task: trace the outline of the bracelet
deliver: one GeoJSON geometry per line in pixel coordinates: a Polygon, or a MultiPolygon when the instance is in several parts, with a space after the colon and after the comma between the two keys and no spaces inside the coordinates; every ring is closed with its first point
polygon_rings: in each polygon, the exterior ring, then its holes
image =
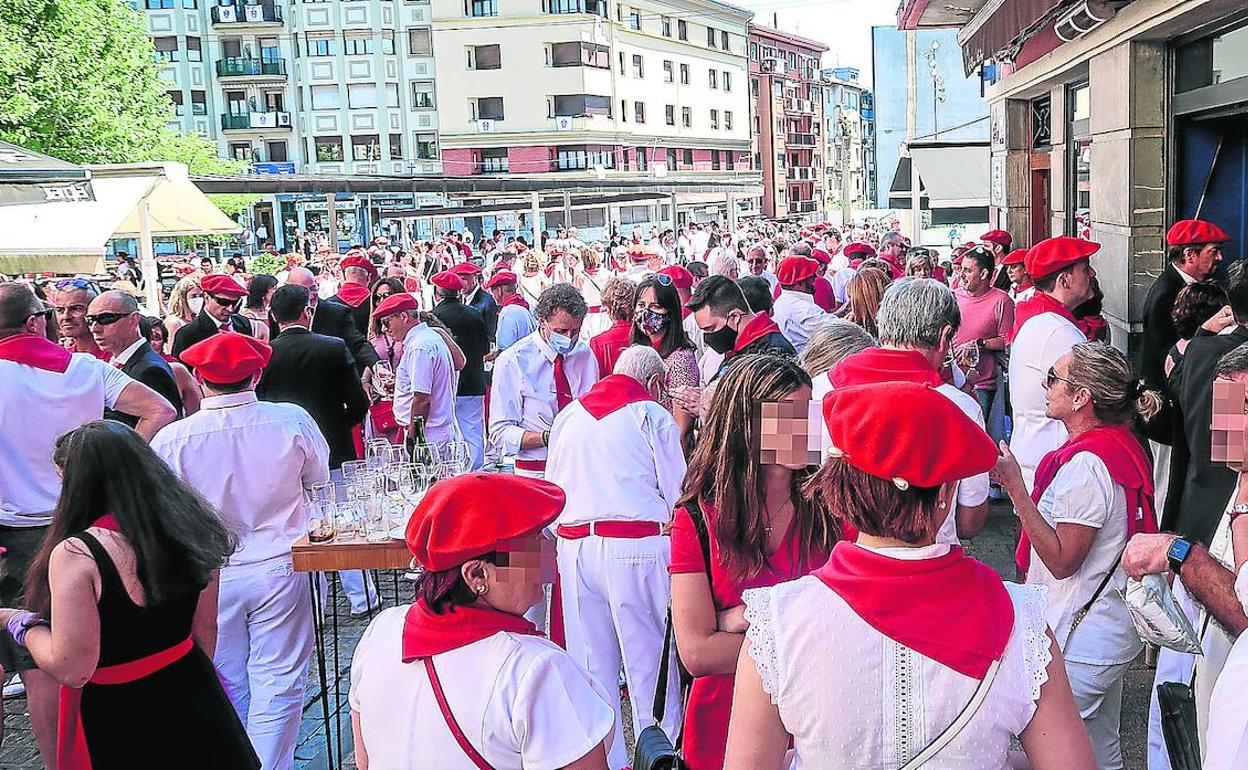
{"type": "Polygon", "coordinates": [[[49,625],[47,620],[30,611],[25,611],[14,614],[7,623],[7,629],[17,645],[25,647],[25,638],[29,629],[37,625],[49,625]]]}

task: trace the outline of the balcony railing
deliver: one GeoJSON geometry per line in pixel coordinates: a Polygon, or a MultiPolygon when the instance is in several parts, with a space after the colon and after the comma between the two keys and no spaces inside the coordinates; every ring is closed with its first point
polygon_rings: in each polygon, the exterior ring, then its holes
{"type": "Polygon", "coordinates": [[[291,116],[289,112],[279,111],[272,111],[268,112],[232,113],[221,114],[221,124],[222,130],[275,129],[291,129],[291,116]]]}
{"type": "Polygon", "coordinates": [[[789,167],[787,170],[787,178],[791,181],[814,181],[817,177],[816,169],[812,167],[789,167]]]}
{"type": "Polygon", "coordinates": [[[221,78],[234,77],[285,76],[286,72],[284,59],[261,59],[241,57],[229,57],[216,61],[216,75],[221,78]]]}
{"type": "Polygon", "coordinates": [[[786,112],[798,114],[813,114],[814,110],[812,101],[790,97],[785,97],[785,108],[786,112]]]}
{"type": "Polygon", "coordinates": [[[816,210],[816,201],[791,201],[788,207],[790,212],[797,213],[810,213],[816,210]]]}
{"type": "Polygon", "coordinates": [[[219,5],[211,7],[211,20],[213,24],[235,25],[282,24],[284,20],[282,8],[274,5],[255,5],[235,4],[233,5],[219,5]]]}
{"type": "Polygon", "coordinates": [[[786,142],[789,146],[798,147],[815,147],[816,143],[816,135],[812,133],[795,133],[789,132],[786,137],[786,142]]]}

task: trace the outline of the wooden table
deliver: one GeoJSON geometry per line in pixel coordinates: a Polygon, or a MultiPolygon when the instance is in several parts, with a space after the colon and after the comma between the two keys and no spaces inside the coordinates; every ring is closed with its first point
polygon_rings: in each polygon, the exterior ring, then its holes
{"type": "Polygon", "coordinates": [[[293,569],[298,572],[323,572],[343,570],[408,569],[413,558],[404,540],[388,539],[381,541],[370,541],[360,538],[348,541],[331,541],[323,543],[310,543],[305,535],[292,546],[293,569]]]}

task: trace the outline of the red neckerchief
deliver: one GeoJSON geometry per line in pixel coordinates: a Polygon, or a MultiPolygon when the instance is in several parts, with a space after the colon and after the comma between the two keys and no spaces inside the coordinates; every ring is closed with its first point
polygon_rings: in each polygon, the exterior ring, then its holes
{"type": "Polygon", "coordinates": [[[500,308],[512,305],[517,305],[522,307],[527,310],[530,308],[527,302],[519,293],[515,293],[504,298],[500,304],[500,308]]]}
{"type": "Polygon", "coordinates": [[[344,283],[339,288],[337,295],[339,299],[349,306],[356,308],[360,307],[363,303],[369,299],[370,293],[368,287],[360,284],[350,283],[344,283]]]}
{"type": "Polygon", "coordinates": [[[826,312],[831,312],[835,309],[837,305],[834,292],[830,283],[826,277],[820,275],[815,278],[813,296],[816,305],[826,312]]]}
{"type": "Polygon", "coordinates": [[[636,380],[629,376],[613,374],[601,379],[580,399],[580,403],[596,420],[600,420],[629,404],[653,399],[648,391],[636,380]]]}
{"type": "Polygon", "coordinates": [[[1034,281],[1028,280],[1014,288],[1016,289],[1013,290],[1017,293],[1024,291],[1034,286],[1034,281]]]}
{"type": "Polygon", "coordinates": [[[556,267],[556,263],[552,262],[546,266],[543,271],[547,277],[552,277],[554,273],[556,267]]]}
{"type": "Polygon", "coordinates": [[[71,352],[43,337],[28,333],[19,333],[0,340],[0,360],[5,360],[52,372],[63,373],[67,370],[72,358],[71,352]]]}
{"type": "Polygon", "coordinates": [[[904,269],[892,256],[888,255],[878,254],[876,258],[880,259],[886,263],[891,270],[893,281],[904,277],[905,273],[904,269]]]}
{"type": "Polygon", "coordinates": [[[759,313],[739,331],[734,348],[725,355],[725,359],[738,355],[745,348],[754,342],[773,333],[780,333],[780,328],[767,313],[759,313]]]}
{"type": "MultiPolygon", "coordinates": [[[[1127,515],[1127,541],[1136,533],[1158,533],[1155,509],[1154,488],[1151,465],[1139,442],[1126,425],[1106,425],[1088,431],[1068,441],[1042,458],[1036,470],[1032,499],[1037,504],[1063,465],[1080,452],[1091,452],[1101,459],[1115,483],[1125,489],[1127,515]]],[[[1015,562],[1024,573],[1028,570],[1030,559],[1030,542],[1024,529],[1015,553],[1015,562]]]]}
{"type": "Polygon", "coordinates": [[[1076,319],[1075,323],[1076,327],[1080,330],[1089,341],[1097,341],[1101,339],[1104,332],[1107,328],[1107,322],[1101,314],[1076,319]]]}
{"type": "Polygon", "coordinates": [[[854,385],[875,384],[883,382],[912,382],[933,387],[944,384],[940,374],[920,352],[909,350],[894,350],[879,348],[867,348],[844,359],[833,368],[829,379],[835,389],[854,385]]]}
{"type": "Polygon", "coordinates": [[[402,659],[405,663],[460,648],[502,632],[543,636],[534,625],[522,617],[476,605],[458,606],[442,614],[435,614],[421,598],[411,605],[406,614],[402,638],[402,659]]]}
{"type": "Polygon", "coordinates": [[[114,515],[110,513],[103,516],[94,521],[91,526],[113,531],[122,532],[118,521],[114,515]]]}
{"type": "Polygon", "coordinates": [[[1037,291],[1031,298],[1017,304],[1015,310],[1014,326],[1008,342],[1012,343],[1026,321],[1035,316],[1050,312],[1055,313],[1077,326],[1078,322],[1069,309],[1047,292],[1037,291]]]}
{"type": "Polygon", "coordinates": [[[690,316],[692,312],[689,308],[682,305],[681,309],[681,313],[682,321],[690,316]]]}
{"type": "Polygon", "coordinates": [[[991,568],[966,556],[960,546],[953,546],[948,554],[936,558],[912,560],[893,559],[844,541],[836,544],[828,561],[813,574],[846,602],[855,613],[876,630],[895,641],[966,676],[982,680],[993,661],[1002,659],[1014,622],[1013,605],[1000,577],[991,568]]]}

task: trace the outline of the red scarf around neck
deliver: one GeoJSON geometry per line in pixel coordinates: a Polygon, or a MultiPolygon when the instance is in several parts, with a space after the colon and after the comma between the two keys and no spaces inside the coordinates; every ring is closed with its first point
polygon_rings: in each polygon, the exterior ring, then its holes
{"type": "Polygon", "coordinates": [[[342,301],[352,307],[358,308],[369,298],[370,294],[368,287],[360,284],[350,283],[344,283],[339,288],[337,296],[342,301]]]}
{"type": "Polygon", "coordinates": [[[894,559],[841,540],[836,544],[826,565],[812,573],[839,596],[869,625],[892,640],[969,677],[982,679],[993,662],[1002,658],[1014,624],[1013,604],[998,574],[982,563],[966,556],[960,546],[953,546],[948,554],[935,558],[912,560],[894,559]]]}
{"type": "Polygon", "coordinates": [[[944,383],[939,373],[920,352],[909,350],[896,350],[880,348],[867,348],[844,359],[834,367],[830,375],[830,381],[835,389],[854,385],[875,384],[883,382],[911,382],[936,388],[944,383]]]}
{"type": "Polygon", "coordinates": [[[52,372],[63,373],[67,370],[71,361],[72,353],[64,348],[42,337],[28,333],[20,333],[0,339],[0,360],[5,360],[52,372]]]}
{"type": "Polygon", "coordinates": [[[1014,326],[1011,332],[1009,342],[1012,343],[1026,321],[1033,317],[1046,313],[1055,313],[1069,321],[1073,325],[1078,325],[1077,320],[1068,308],[1051,295],[1045,292],[1037,290],[1032,297],[1017,304],[1015,309],[1014,326]]]}
{"type": "Polygon", "coordinates": [[[636,380],[626,375],[611,374],[596,382],[580,400],[582,405],[596,420],[600,420],[629,404],[653,399],[649,391],[636,380]]]}
{"type": "Polygon", "coordinates": [[[757,313],[753,319],[740,329],[733,349],[725,355],[726,359],[739,354],[749,345],[773,333],[779,333],[780,329],[768,313],[757,313]]]}
{"type": "Polygon", "coordinates": [[[529,309],[529,305],[520,293],[515,293],[505,297],[500,304],[500,308],[512,305],[517,305],[527,310],[529,309]]]}
{"type": "MultiPolygon", "coordinates": [[[[1101,459],[1115,483],[1125,488],[1127,519],[1127,540],[1137,533],[1158,533],[1155,508],[1153,476],[1150,462],[1136,438],[1126,425],[1105,425],[1090,430],[1074,438],[1044,456],[1037,467],[1031,499],[1037,504],[1063,465],[1080,452],[1091,452],[1101,459]]],[[[1025,573],[1030,564],[1030,542],[1025,530],[1021,533],[1015,556],[1016,565],[1025,573]]]]}
{"type": "Polygon", "coordinates": [[[410,606],[405,618],[402,639],[402,659],[405,663],[460,648],[502,632],[539,636],[543,636],[534,625],[522,617],[477,605],[458,606],[442,614],[435,614],[424,600],[420,599],[410,606]]]}

